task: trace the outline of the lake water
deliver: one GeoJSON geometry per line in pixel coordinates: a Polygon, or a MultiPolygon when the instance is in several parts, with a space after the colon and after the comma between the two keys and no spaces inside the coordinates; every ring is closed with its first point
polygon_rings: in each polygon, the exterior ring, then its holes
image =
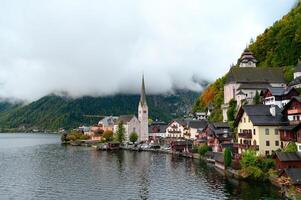
{"type": "Polygon", "coordinates": [[[219,174],[212,166],[208,166],[203,162],[184,158],[180,158],[165,154],[146,152],[136,152],[122,151],[113,153],[97,151],[91,148],[66,146],[60,145],[60,136],[48,134],[0,134],[0,199],[28,199],[32,200],[55,199],[111,199],[146,199],[182,199],[247,199],[251,200],[258,199],[280,199],[277,189],[266,183],[260,184],[241,182],[228,179],[219,174]]]}

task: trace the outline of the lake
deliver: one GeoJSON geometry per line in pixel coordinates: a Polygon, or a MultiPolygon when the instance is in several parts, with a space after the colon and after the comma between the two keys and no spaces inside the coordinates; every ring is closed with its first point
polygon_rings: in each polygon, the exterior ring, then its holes
{"type": "Polygon", "coordinates": [[[55,199],[113,199],[168,199],[172,200],[179,199],[246,199],[250,200],[259,199],[280,199],[278,189],[267,183],[261,184],[241,182],[232,179],[228,179],[218,173],[214,168],[201,161],[178,157],[166,154],[147,152],[132,152],[128,151],[112,152],[105,152],[97,151],[91,148],[66,146],[60,144],[60,136],[53,134],[0,134],[0,199],[28,199],[32,200],[55,199]]]}

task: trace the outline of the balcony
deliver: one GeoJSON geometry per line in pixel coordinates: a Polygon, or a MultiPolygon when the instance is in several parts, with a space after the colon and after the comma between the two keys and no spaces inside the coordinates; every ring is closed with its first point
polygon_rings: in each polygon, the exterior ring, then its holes
{"type": "Polygon", "coordinates": [[[250,132],[241,132],[243,133],[239,133],[238,136],[238,137],[242,138],[251,139],[252,137],[252,133],[250,132]]]}
{"type": "Polygon", "coordinates": [[[280,140],[283,141],[292,141],[296,142],[296,137],[294,135],[290,135],[286,134],[287,135],[281,134],[280,135],[280,140]]]}
{"type": "Polygon", "coordinates": [[[258,151],[259,149],[259,145],[255,145],[243,144],[236,143],[232,145],[234,146],[232,147],[243,149],[252,149],[258,151]]]}
{"type": "Polygon", "coordinates": [[[294,109],[289,110],[288,109],[287,114],[291,115],[289,114],[297,114],[301,113],[301,108],[296,108],[294,109]]]}

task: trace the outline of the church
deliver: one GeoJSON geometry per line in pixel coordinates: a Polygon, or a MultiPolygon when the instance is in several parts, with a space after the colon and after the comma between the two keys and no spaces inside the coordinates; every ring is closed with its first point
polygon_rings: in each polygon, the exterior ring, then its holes
{"type": "Polygon", "coordinates": [[[131,133],[136,132],[138,135],[138,142],[148,141],[148,107],[146,99],[145,85],[144,80],[144,76],[142,76],[142,81],[140,99],[138,106],[138,118],[134,115],[123,115],[119,116],[114,124],[114,133],[116,133],[118,126],[119,123],[122,122],[125,130],[125,142],[128,142],[131,133]]]}

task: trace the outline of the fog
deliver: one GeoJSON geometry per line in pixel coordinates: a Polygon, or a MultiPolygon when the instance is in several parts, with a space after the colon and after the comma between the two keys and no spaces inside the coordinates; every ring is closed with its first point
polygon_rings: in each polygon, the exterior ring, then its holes
{"type": "Polygon", "coordinates": [[[121,93],[139,93],[141,77],[144,73],[147,93],[151,94],[164,93],[177,89],[188,89],[198,91],[202,90],[201,82],[212,81],[227,72],[231,64],[235,63],[251,38],[254,38],[291,9],[295,2],[294,0],[235,0],[222,1],[200,0],[70,0],[0,0],[0,98],[8,98],[21,99],[32,101],[50,93],[67,93],[72,96],[77,97],[84,95],[100,96],[121,93]]]}

